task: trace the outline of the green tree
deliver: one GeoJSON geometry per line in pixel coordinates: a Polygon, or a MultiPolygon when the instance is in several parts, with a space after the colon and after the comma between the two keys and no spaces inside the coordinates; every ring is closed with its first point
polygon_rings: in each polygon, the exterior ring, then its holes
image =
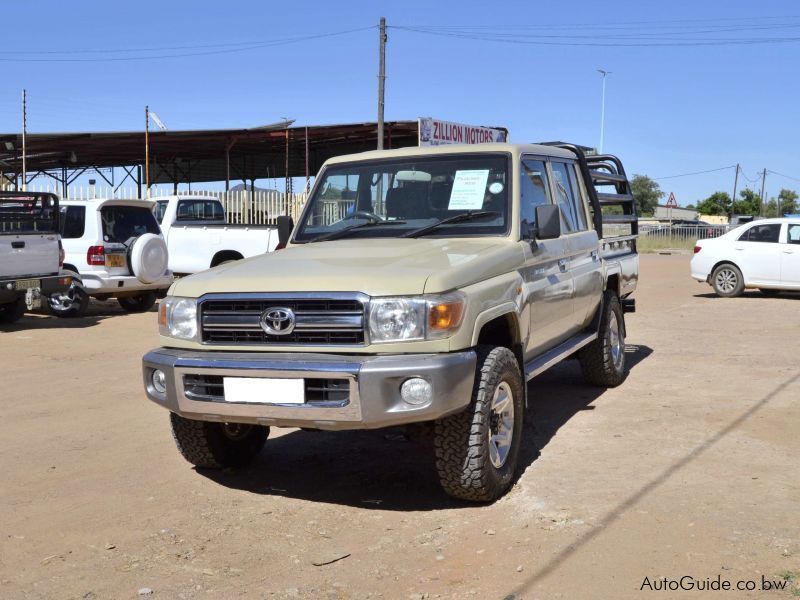
{"type": "Polygon", "coordinates": [[[760,215],[761,202],[760,197],[753,189],[746,188],[740,192],[741,199],[734,202],[732,213],[742,215],[760,215]]]}
{"type": "Polygon", "coordinates": [[[798,193],[793,190],[785,189],[786,188],[780,190],[778,198],[780,209],[780,217],[784,214],[795,214],[800,212],[798,205],[798,193]]]}
{"type": "Polygon", "coordinates": [[[652,216],[659,201],[665,194],[660,188],[659,184],[652,179],[644,175],[635,174],[631,182],[631,187],[637,209],[637,214],[641,216],[652,216]]]}
{"type": "Polygon", "coordinates": [[[707,198],[699,202],[696,207],[699,214],[704,215],[727,215],[731,209],[731,200],[730,195],[725,192],[717,191],[707,198]]]}

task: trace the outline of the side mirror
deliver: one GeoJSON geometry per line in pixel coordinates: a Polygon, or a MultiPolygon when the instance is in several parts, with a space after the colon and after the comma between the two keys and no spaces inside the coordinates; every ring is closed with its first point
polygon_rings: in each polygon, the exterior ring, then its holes
{"type": "Polygon", "coordinates": [[[557,205],[549,204],[536,206],[535,210],[537,227],[536,228],[536,238],[541,240],[554,239],[560,237],[561,233],[560,216],[560,210],[557,205]]]}
{"type": "Polygon", "coordinates": [[[288,243],[294,227],[294,222],[291,216],[277,216],[278,245],[276,249],[280,249],[285,248],[288,243]]]}

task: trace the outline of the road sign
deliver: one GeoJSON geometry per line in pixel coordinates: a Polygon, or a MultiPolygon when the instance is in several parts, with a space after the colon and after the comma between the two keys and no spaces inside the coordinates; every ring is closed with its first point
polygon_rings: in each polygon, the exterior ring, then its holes
{"type": "Polygon", "coordinates": [[[679,206],[678,205],[673,192],[670,192],[670,194],[667,202],[666,205],[667,208],[676,208],[679,206]]]}

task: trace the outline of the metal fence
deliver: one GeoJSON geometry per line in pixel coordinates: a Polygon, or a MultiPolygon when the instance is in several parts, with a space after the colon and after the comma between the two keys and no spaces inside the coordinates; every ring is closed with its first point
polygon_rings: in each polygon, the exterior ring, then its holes
{"type": "Polygon", "coordinates": [[[660,224],[656,225],[640,224],[639,229],[639,236],[664,240],[668,239],[678,241],[689,241],[719,237],[729,231],[729,225],[694,224],[688,225],[676,225],[660,224]]]}
{"type": "MultiPolygon", "coordinates": [[[[288,215],[297,221],[307,199],[307,194],[303,193],[289,195],[276,190],[244,190],[232,191],[194,190],[190,191],[179,191],[177,196],[201,196],[219,199],[225,208],[228,222],[239,224],[275,224],[277,216],[288,215]]],[[[120,187],[116,188],[93,186],[69,186],[67,197],[71,200],[86,200],[97,198],[139,199],[137,187],[120,187]]],[[[28,191],[53,193],[62,198],[61,186],[35,185],[28,185],[28,191]]],[[[176,195],[171,190],[151,188],[150,200],[176,195]]]]}

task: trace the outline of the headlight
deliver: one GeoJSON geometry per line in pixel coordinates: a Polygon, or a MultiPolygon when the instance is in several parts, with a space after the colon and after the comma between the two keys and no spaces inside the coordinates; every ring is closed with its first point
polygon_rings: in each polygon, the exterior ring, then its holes
{"type": "Polygon", "coordinates": [[[161,300],[159,307],[159,331],[161,335],[180,339],[195,340],[197,336],[197,307],[195,299],[174,297],[169,296],[161,300]]]}
{"type": "Polygon", "coordinates": [[[369,320],[370,342],[375,343],[383,343],[445,338],[453,334],[461,324],[465,310],[466,302],[464,295],[455,291],[449,294],[414,297],[396,297],[374,298],[370,299],[369,320]]]}

